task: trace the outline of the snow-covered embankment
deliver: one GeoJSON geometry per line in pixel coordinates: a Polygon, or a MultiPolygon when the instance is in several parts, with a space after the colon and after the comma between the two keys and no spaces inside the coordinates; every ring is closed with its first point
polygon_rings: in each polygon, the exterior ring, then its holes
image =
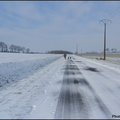
{"type": "MultiPolygon", "coordinates": [[[[28,76],[29,75],[40,69],[48,64],[49,64],[58,59],[62,56],[60,55],[47,55],[49,56],[45,55],[44,58],[42,55],[38,55],[42,57],[41,58],[36,57],[36,59],[23,59],[23,61],[9,61],[9,57],[7,61],[9,62],[5,63],[0,63],[0,90],[10,85],[11,84],[12,84],[20,79],[21,79],[28,76]]],[[[15,54],[14,57],[16,57],[15,54]]],[[[32,55],[31,57],[33,57],[32,55]]]]}

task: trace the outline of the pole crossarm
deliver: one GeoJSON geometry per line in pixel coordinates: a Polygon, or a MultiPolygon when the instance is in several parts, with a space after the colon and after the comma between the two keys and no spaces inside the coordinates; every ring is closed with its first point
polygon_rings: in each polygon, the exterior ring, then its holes
{"type": "Polygon", "coordinates": [[[112,21],[108,19],[102,19],[104,20],[100,20],[99,23],[101,22],[105,23],[110,22],[111,24],[112,21]]]}

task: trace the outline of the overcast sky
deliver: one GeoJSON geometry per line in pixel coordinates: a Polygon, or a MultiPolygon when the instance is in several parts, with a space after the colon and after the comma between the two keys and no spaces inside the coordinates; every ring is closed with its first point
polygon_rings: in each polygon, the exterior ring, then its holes
{"type": "Polygon", "coordinates": [[[86,2],[80,1],[25,1],[27,2],[21,1],[0,1],[0,40],[8,44],[9,45],[13,44],[27,47],[31,49],[31,51],[38,52],[44,52],[52,50],[65,50],[73,52],[77,51],[76,50],[76,44],[79,44],[79,52],[83,51],[84,52],[96,51],[98,52],[103,51],[104,31],[104,24],[98,21],[107,18],[113,21],[111,23],[107,23],[107,47],[111,49],[111,48],[115,48],[120,51],[120,1],[84,1],[86,2]]]}

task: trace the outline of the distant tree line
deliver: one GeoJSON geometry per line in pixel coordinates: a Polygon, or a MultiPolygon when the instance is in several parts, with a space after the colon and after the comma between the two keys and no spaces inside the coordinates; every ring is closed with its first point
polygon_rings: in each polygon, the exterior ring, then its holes
{"type": "Polygon", "coordinates": [[[116,53],[117,51],[117,49],[116,48],[112,48],[111,50],[108,48],[106,48],[106,49],[107,52],[111,52],[116,53]]]}
{"type": "Polygon", "coordinates": [[[74,54],[72,52],[68,51],[59,50],[55,50],[53,51],[49,51],[45,53],[52,54],[74,54]]]}
{"type": "MultiPolygon", "coordinates": [[[[109,53],[119,53],[120,51],[116,51],[118,50],[115,48],[110,48],[112,49],[106,48],[106,52],[109,53]]],[[[86,52],[86,54],[93,53],[97,53],[99,52],[90,51],[92,52],[86,52]]],[[[104,51],[100,52],[100,53],[104,53],[104,51]]]]}
{"type": "Polygon", "coordinates": [[[86,52],[86,54],[93,53],[91,54],[96,53],[97,53],[99,52],[92,51],[90,52],[86,52]]]}
{"type": "Polygon", "coordinates": [[[26,48],[22,46],[23,47],[11,44],[10,46],[4,43],[5,42],[0,42],[0,51],[3,52],[10,52],[19,53],[20,52],[27,53],[25,52],[29,53],[30,51],[30,49],[28,48],[26,48]]]}

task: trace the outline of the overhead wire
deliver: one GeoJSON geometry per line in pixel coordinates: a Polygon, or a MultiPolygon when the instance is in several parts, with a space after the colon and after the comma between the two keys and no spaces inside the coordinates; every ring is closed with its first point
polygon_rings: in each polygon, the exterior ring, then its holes
{"type": "MultiPolygon", "coordinates": [[[[102,25],[100,25],[94,32],[91,36],[90,38],[89,36],[89,39],[93,38],[94,33],[97,34],[95,33],[97,29],[98,30],[102,25]]],[[[100,33],[102,30],[99,30],[100,33]]]]}
{"type": "Polygon", "coordinates": [[[109,18],[109,19],[113,17],[120,12],[120,10],[115,14],[114,14],[110,17],[109,18]]]}
{"type": "MultiPolygon", "coordinates": [[[[89,34],[85,37],[86,38],[82,40],[82,41],[87,39],[89,37],[90,40],[91,39],[96,36],[92,36],[96,34],[95,32],[103,25],[99,26],[101,24],[98,23],[91,33],[90,38],[89,35],[89,34]]],[[[118,8],[114,10],[111,14],[106,17],[106,19],[110,18],[109,19],[111,18],[120,12],[120,11],[117,10],[120,10],[120,7],[118,7],[118,8]]],[[[120,17],[115,20],[114,21],[118,20],[119,18],[120,20],[120,17]]],[[[98,31],[101,32],[103,30],[98,31]]],[[[110,24],[106,25],[109,26],[109,25],[110,24]]]]}
{"type": "MultiPolygon", "coordinates": [[[[107,17],[105,18],[109,19],[113,17],[117,14],[120,13],[120,7],[119,7],[114,11],[107,17]],[[118,10],[118,11],[117,12],[117,10],[118,10]]],[[[116,18],[118,19],[112,20],[112,23],[118,20],[119,18],[120,20],[120,17],[116,18]]],[[[108,26],[109,26],[109,25],[108,24],[108,26]]]]}
{"type": "MultiPolygon", "coordinates": [[[[99,25],[99,22],[91,33],[92,35],[94,33],[96,29],[99,25]]],[[[89,35],[89,34],[85,37],[87,38],[89,35]]]]}
{"type": "MultiPolygon", "coordinates": [[[[109,19],[113,17],[117,14],[120,13],[120,7],[117,8],[117,9],[113,11],[110,15],[105,18],[108,19],[109,19]]],[[[113,21],[112,19],[112,22],[114,22],[119,19],[120,19],[120,17],[118,17],[118,18],[113,21]]],[[[106,25],[109,26],[111,24],[106,25]]]]}
{"type": "MultiPolygon", "coordinates": [[[[111,12],[116,14],[113,14],[113,15],[111,14],[113,16],[109,17],[109,19],[111,18],[117,14],[120,13],[120,7],[117,8],[114,12],[111,12]],[[119,9],[119,10],[118,9],[119,9]],[[117,10],[118,10],[118,11],[117,10]],[[116,11],[117,11],[117,12],[116,11]],[[116,12],[116,13],[115,12],[116,12]]],[[[113,23],[119,19],[120,19],[120,17],[118,17],[117,19],[114,20],[112,20],[112,23],[113,23]]],[[[106,25],[109,26],[110,24],[106,25]]],[[[110,16],[110,15],[109,16],[110,16]]]]}
{"type": "Polygon", "coordinates": [[[111,13],[111,14],[106,17],[107,20],[109,17],[112,18],[110,16],[114,13],[119,9],[120,9],[120,7],[118,7],[118,8],[111,13]]]}
{"type": "MultiPolygon", "coordinates": [[[[120,10],[120,7],[119,7],[113,11],[110,15],[107,16],[106,18],[107,19],[107,18],[110,18],[116,15],[118,12],[120,12],[120,11],[117,11],[119,9],[120,10]],[[115,13],[117,11],[117,13],[115,13]],[[115,13],[115,14],[114,13],[115,13]],[[112,15],[112,16],[111,16],[112,15]]],[[[93,33],[91,34],[91,37],[96,32],[96,30],[98,30],[101,26],[98,27],[99,23],[97,24],[97,27],[94,28],[93,33]],[[97,27],[98,27],[98,28],[97,27]],[[97,29],[96,28],[97,28],[97,29]]],[[[100,31],[102,31],[101,29],[100,31]]],[[[89,37],[87,36],[87,37],[89,37]]]]}
{"type": "MultiPolygon", "coordinates": [[[[111,22],[113,22],[117,21],[118,19],[120,19],[120,17],[117,18],[111,22]]],[[[119,10],[115,15],[119,12],[120,13],[120,9],[119,10]]],[[[120,7],[119,7],[120,8],[120,7]]]]}
{"type": "Polygon", "coordinates": [[[112,22],[114,22],[118,20],[119,18],[120,20],[120,17],[119,17],[112,22]]]}

